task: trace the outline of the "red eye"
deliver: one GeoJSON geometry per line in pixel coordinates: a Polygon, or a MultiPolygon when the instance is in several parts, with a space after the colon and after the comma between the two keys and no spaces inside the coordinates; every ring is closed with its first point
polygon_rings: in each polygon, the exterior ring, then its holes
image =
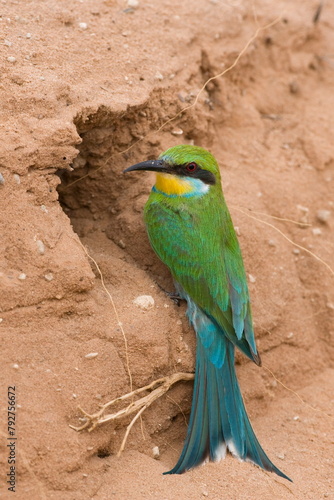
{"type": "Polygon", "coordinates": [[[187,171],[192,173],[193,172],[197,169],[197,164],[194,162],[192,162],[186,165],[186,169],[187,171]]]}

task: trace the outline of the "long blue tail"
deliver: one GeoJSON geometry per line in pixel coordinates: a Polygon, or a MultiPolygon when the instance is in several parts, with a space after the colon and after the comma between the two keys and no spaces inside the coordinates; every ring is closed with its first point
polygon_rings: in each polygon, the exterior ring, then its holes
{"type": "Polygon", "coordinates": [[[278,475],[290,481],[292,480],[278,469],[267,456],[258,441],[253,430],[246,412],[236,375],[234,361],[234,346],[223,334],[218,327],[202,311],[196,310],[197,317],[192,316],[191,320],[195,327],[197,334],[196,369],[192,405],[188,430],[183,450],[175,467],[164,474],[180,474],[202,463],[207,459],[217,461],[225,457],[227,448],[235,456],[243,460],[251,461],[267,471],[274,472],[278,475]]]}

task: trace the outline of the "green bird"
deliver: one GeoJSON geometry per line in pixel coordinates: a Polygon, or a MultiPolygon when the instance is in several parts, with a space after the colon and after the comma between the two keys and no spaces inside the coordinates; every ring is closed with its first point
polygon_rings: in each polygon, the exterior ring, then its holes
{"type": "Polygon", "coordinates": [[[198,465],[208,459],[216,461],[224,458],[227,450],[240,459],[251,462],[286,479],[291,480],[272,463],[260,445],[251,426],[243,401],[236,375],[234,360],[235,346],[260,367],[261,362],[255,341],[248,288],[242,256],[231,218],[222,191],[219,167],[213,155],[203,148],[186,145],[179,145],[169,149],[156,160],[142,162],[128,168],[123,172],[138,171],[156,171],[156,181],[144,209],[144,218],[150,242],[157,255],[168,267],[173,277],[178,295],[187,301],[187,315],[196,332],[196,363],[194,389],[188,430],[183,449],[177,464],[167,474],[180,474],[198,465]]]}

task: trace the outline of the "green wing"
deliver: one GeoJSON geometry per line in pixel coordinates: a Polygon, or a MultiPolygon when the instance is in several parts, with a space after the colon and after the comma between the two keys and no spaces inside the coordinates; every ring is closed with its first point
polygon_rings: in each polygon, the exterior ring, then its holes
{"type": "Polygon", "coordinates": [[[251,359],[260,365],[260,359],[257,353],[252,323],[247,282],[240,249],[229,213],[223,199],[223,210],[214,211],[208,206],[197,207],[189,199],[184,203],[174,203],[170,200],[167,205],[152,195],[145,208],[144,216],[150,241],[153,248],[162,261],[169,267],[174,278],[199,307],[211,318],[217,323],[225,335],[251,359]]]}

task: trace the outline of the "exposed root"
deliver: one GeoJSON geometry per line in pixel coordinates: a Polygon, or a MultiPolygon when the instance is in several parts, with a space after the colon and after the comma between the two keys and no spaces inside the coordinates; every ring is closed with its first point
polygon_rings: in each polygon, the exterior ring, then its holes
{"type": "Polygon", "coordinates": [[[143,412],[147,408],[156,400],[162,396],[175,384],[180,381],[190,381],[194,379],[194,374],[190,373],[176,373],[170,376],[161,378],[154,381],[148,385],[130,392],[111,401],[101,406],[99,411],[91,415],[80,407],[78,407],[84,417],[84,423],[79,427],[70,425],[71,428],[79,432],[86,429],[89,432],[93,431],[96,427],[110,421],[116,421],[135,413],[135,415],[128,426],[125,435],[118,453],[119,456],[124,449],[129,434],[133,425],[143,412]],[[120,402],[134,397],[149,390],[149,394],[131,402],[128,406],[114,413],[105,415],[106,410],[113,405],[120,402]]]}

